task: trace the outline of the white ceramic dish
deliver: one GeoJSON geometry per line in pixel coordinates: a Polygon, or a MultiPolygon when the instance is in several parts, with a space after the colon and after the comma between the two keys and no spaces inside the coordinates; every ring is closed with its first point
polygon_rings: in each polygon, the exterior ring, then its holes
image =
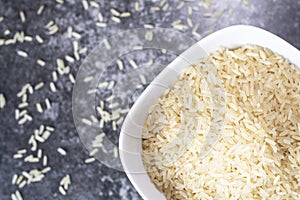
{"type": "Polygon", "coordinates": [[[168,87],[173,83],[180,73],[181,70],[192,62],[194,63],[209,53],[211,53],[221,47],[231,48],[235,48],[245,44],[254,44],[266,47],[290,60],[295,66],[300,66],[300,51],[284,40],[273,34],[257,27],[242,25],[236,25],[218,31],[204,38],[191,47],[178,57],[163,70],[146,89],[140,97],[135,103],[128,114],[122,126],[119,142],[119,148],[120,158],[125,172],[132,183],[141,196],[146,200],[154,199],[157,200],[161,200],[165,199],[164,195],[158,191],[150,180],[143,166],[141,155],[142,151],[141,138],[143,125],[148,113],[148,109],[152,106],[168,87]]]}

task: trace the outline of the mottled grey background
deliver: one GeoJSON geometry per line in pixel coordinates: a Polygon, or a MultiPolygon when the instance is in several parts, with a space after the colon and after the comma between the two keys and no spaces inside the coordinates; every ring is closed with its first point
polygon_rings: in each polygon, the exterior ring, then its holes
{"type": "MultiPolygon", "coordinates": [[[[124,174],[106,167],[97,162],[90,164],[84,164],[84,160],[88,157],[88,153],[82,144],[76,132],[72,117],[71,105],[72,85],[67,77],[60,77],[57,86],[58,91],[54,93],[50,92],[49,84],[52,80],[51,73],[56,67],[56,58],[64,56],[73,52],[71,39],[67,38],[66,32],[68,26],[72,26],[74,31],[80,33],[82,37],[79,41],[79,47],[88,47],[88,52],[82,56],[84,58],[102,39],[119,31],[142,27],[146,23],[151,23],[158,27],[172,28],[171,23],[176,20],[181,19],[186,25],[186,17],[191,18],[194,24],[200,23],[199,33],[204,36],[208,30],[215,30],[235,24],[249,24],[264,28],[280,36],[298,48],[300,48],[300,30],[299,26],[300,20],[300,0],[287,0],[283,1],[277,0],[249,0],[249,5],[245,5],[241,0],[212,0],[212,7],[208,10],[194,11],[190,17],[187,12],[187,7],[195,5],[200,1],[186,2],[184,7],[179,12],[176,8],[181,1],[167,1],[170,5],[167,11],[150,12],[150,7],[159,6],[160,1],[140,1],[140,11],[134,11],[134,1],[98,1],[101,5],[100,9],[91,8],[87,11],[84,11],[80,0],[67,0],[61,5],[52,0],[44,1],[27,0],[23,1],[0,0],[0,16],[6,17],[0,24],[0,38],[11,38],[15,32],[23,30],[26,34],[32,36],[39,34],[44,38],[44,44],[39,44],[35,41],[0,46],[0,93],[4,93],[8,104],[0,112],[0,199],[10,199],[10,194],[16,190],[17,186],[10,184],[13,174],[28,170],[39,165],[25,163],[21,160],[12,159],[13,154],[19,149],[28,147],[27,142],[34,129],[44,123],[54,126],[56,130],[47,142],[41,146],[49,158],[49,164],[52,169],[41,182],[28,185],[21,190],[24,199],[141,199],[124,174]],[[35,84],[44,80],[45,86],[40,90],[29,97],[30,105],[28,109],[35,120],[20,127],[14,117],[14,111],[21,100],[15,96],[25,83],[35,84]],[[113,7],[123,12],[127,11],[132,12],[132,16],[123,20],[120,25],[110,20],[111,14],[109,10],[113,7]],[[71,175],[72,183],[68,192],[67,196],[63,197],[58,191],[59,182],[66,173],[71,175]],[[52,109],[42,114],[37,112],[34,103],[43,101],[45,97],[49,97],[53,103],[52,109]],[[50,20],[54,20],[59,27],[58,33],[49,36],[44,27],[50,20]],[[224,13],[215,24],[212,19],[203,17],[203,13],[221,11],[222,9],[224,13]],[[102,13],[105,22],[109,25],[105,28],[100,28],[95,26],[98,11],[102,13]],[[17,55],[16,49],[27,50],[29,58],[23,58],[17,55]],[[69,154],[64,158],[56,152],[57,147],[63,147],[69,154]],[[41,4],[45,4],[45,11],[38,17],[35,13],[41,4]],[[18,15],[22,9],[26,15],[26,22],[22,23],[18,15]],[[38,66],[35,61],[39,58],[44,59],[47,64],[43,67],[38,66]],[[4,30],[9,30],[10,34],[4,36],[4,30]]],[[[74,76],[82,61],[80,60],[69,65],[74,76]]],[[[188,29],[182,32],[191,37],[196,39],[191,33],[192,28],[188,29]]],[[[138,54],[134,59],[139,62],[138,54]]],[[[154,54],[154,56],[160,57],[161,55],[154,54]]],[[[167,60],[173,58],[168,56],[167,60]]]]}

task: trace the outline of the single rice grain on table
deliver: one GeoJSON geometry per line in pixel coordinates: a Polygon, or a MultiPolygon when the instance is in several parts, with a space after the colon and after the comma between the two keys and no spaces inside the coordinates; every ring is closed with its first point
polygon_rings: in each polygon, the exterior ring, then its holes
{"type": "Polygon", "coordinates": [[[296,67],[283,57],[265,48],[252,45],[246,45],[235,49],[222,48],[210,55],[210,59],[202,61],[196,65],[188,66],[174,84],[158,101],[150,110],[143,131],[143,161],[151,180],[159,190],[163,192],[167,199],[300,199],[300,109],[300,72],[296,67]],[[226,96],[226,113],[224,126],[219,140],[209,155],[203,159],[198,158],[213,117],[211,111],[211,94],[200,71],[201,65],[208,65],[213,62],[223,83],[226,96]]]}

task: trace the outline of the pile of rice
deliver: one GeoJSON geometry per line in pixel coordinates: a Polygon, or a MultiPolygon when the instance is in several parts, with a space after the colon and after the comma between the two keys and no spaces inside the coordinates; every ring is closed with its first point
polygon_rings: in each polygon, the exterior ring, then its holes
{"type": "Polygon", "coordinates": [[[281,56],[265,48],[252,45],[246,45],[236,49],[227,49],[223,48],[210,55],[210,59],[185,68],[178,80],[173,85],[158,101],[152,108],[145,123],[143,133],[143,162],[152,181],[160,191],[164,193],[167,199],[287,199],[300,199],[300,72],[295,66],[281,56]],[[205,135],[209,133],[211,122],[213,118],[211,111],[212,96],[204,78],[201,74],[201,68],[214,63],[218,74],[222,81],[225,93],[226,113],[223,127],[220,138],[209,155],[200,160],[201,148],[205,140],[205,135]]]}

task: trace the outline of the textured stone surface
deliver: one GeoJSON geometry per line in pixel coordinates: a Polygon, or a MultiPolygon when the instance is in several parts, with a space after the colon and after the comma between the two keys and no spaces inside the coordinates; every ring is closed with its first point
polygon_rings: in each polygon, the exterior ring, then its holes
{"type": "MultiPolygon", "coordinates": [[[[34,168],[41,168],[41,164],[30,164],[12,158],[13,154],[19,149],[28,147],[27,141],[34,130],[41,124],[47,124],[55,127],[55,131],[47,142],[40,146],[49,157],[49,165],[53,168],[40,183],[33,183],[21,189],[24,199],[141,199],[123,172],[119,172],[109,168],[98,162],[87,165],[83,161],[88,157],[88,153],[82,144],[76,132],[72,117],[71,103],[72,85],[67,77],[60,77],[57,86],[57,93],[52,93],[49,89],[49,84],[52,80],[51,73],[56,67],[56,58],[65,56],[67,54],[72,55],[72,39],[67,38],[67,27],[72,26],[75,31],[80,33],[82,37],[79,41],[79,47],[88,47],[88,53],[103,39],[119,31],[134,28],[143,27],[143,23],[152,23],[159,27],[170,28],[173,21],[180,19],[186,24],[187,12],[187,7],[197,3],[187,3],[179,12],[176,8],[180,1],[170,1],[169,9],[164,12],[159,11],[154,13],[150,13],[150,6],[159,6],[159,1],[153,3],[149,1],[140,3],[140,8],[138,12],[134,11],[134,1],[102,1],[100,9],[90,8],[88,12],[83,10],[81,1],[67,0],[62,5],[56,4],[54,0],[48,1],[12,1],[0,0],[0,16],[6,17],[0,24],[0,38],[12,38],[15,32],[23,30],[26,34],[32,36],[39,33],[44,39],[44,44],[39,44],[35,41],[13,44],[15,45],[0,46],[0,93],[4,93],[8,104],[0,112],[0,199],[10,199],[10,194],[18,188],[11,184],[13,174],[34,168]],[[21,100],[16,96],[24,84],[29,83],[34,85],[42,80],[46,85],[40,90],[29,96],[29,113],[33,116],[34,120],[20,127],[14,117],[14,111],[21,100]],[[109,11],[111,7],[117,8],[122,11],[133,11],[132,17],[124,19],[120,25],[110,20],[111,15],[109,11]],[[67,196],[63,197],[58,191],[59,180],[66,174],[71,174],[72,184],[68,192],[67,196]],[[35,110],[35,103],[44,101],[45,97],[50,98],[53,104],[52,109],[40,114],[35,110]],[[48,35],[44,26],[52,19],[59,25],[59,32],[53,35],[48,35]],[[95,27],[99,10],[103,15],[108,24],[107,28],[95,27]],[[21,58],[15,51],[19,49],[25,50],[29,53],[29,58],[21,58]],[[63,147],[69,154],[64,158],[56,152],[57,147],[63,147]],[[41,4],[46,4],[43,15],[37,16],[36,11],[41,4]],[[26,13],[26,23],[20,22],[19,13],[22,9],[26,13]],[[35,61],[39,58],[44,59],[47,64],[43,67],[38,66],[35,61]],[[3,34],[6,29],[11,32],[7,35],[3,34]]],[[[248,7],[238,0],[231,0],[219,1],[215,0],[210,10],[198,12],[194,11],[190,17],[194,24],[200,23],[199,33],[203,35],[210,29],[215,30],[234,24],[248,24],[262,27],[280,36],[298,48],[300,48],[300,42],[299,38],[300,32],[300,1],[294,0],[281,1],[277,0],[250,0],[248,7]],[[209,19],[203,17],[203,12],[212,12],[224,10],[224,13],[216,23],[209,19]]],[[[71,73],[75,75],[81,63],[79,61],[68,65],[71,67],[71,73]]],[[[190,28],[183,32],[193,38],[190,28]]],[[[136,56],[137,63],[140,56],[136,56]]],[[[83,54],[83,58],[88,54],[83,54]]]]}

